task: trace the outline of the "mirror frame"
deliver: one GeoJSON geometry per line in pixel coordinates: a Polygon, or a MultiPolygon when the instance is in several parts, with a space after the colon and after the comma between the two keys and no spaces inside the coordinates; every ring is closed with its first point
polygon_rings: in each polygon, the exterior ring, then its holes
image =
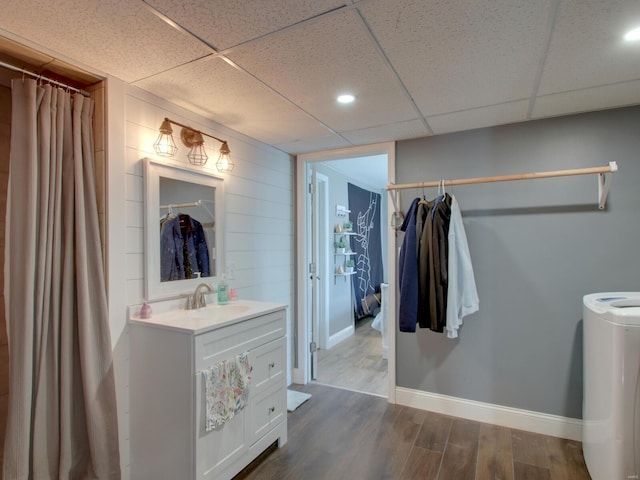
{"type": "Polygon", "coordinates": [[[205,282],[214,285],[221,274],[225,272],[224,225],[224,180],[206,170],[196,170],[180,165],[169,164],[145,157],[144,162],[145,200],[145,292],[146,302],[178,297],[192,292],[198,284],[205,282]],[[160,187],[160,177],[211,187],[215,189],[214,201],[215,229],[215,257],[216,275],[209,277],[161,282],[160,277],[160,187]]]}

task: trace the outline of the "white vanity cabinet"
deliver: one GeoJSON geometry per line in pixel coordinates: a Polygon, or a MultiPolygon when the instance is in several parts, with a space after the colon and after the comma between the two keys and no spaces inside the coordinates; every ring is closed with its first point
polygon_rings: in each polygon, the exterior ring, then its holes
{"type": "Polygon", "coordinates": [[[131,478],[138,480],[149,479],[167,479],[222,480],[232,478],[275,441],[282,447],[287,440],[285,305],[244,302],[251,306],[241,314],[221,320],[217,312],[225,312],[223,307],[205,308],[189,315],[200,315],[181,322],[174,314],[164,314],[148,320],[130,319],[131,376],[130,381],[130,410],[131,478]],[[248,405],[222,426],[208,432],[205,428],[206,410],[202,370],[225,360],[232,360],[240,353],[247,353],[252,369],[248,405]],[[212,320],[206,319],[208,310],[213,312],[212,320]]]}

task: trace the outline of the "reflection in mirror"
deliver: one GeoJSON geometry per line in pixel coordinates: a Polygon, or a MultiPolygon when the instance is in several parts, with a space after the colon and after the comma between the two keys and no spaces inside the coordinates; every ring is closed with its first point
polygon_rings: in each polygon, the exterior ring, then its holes
{"type": "Polygon", "coordinates": [[[162,282],[215,276],[215,218],[214,214],[215,200],[215,188],[203,185],[198,185],[160,176],[159,181],[160,211],[160,273],[162,282]]]}
{"type": "Polygon", "coordinates": [[[163,164],[151,159],[145,159],[145,188],[146,220],[145,225],[146,247],[146,296],[148,301],[186,293],[203,281],[212,283],[223,268],[222,256],[223,216],[223,180],[203,170],[196,170],[163,164]]]}

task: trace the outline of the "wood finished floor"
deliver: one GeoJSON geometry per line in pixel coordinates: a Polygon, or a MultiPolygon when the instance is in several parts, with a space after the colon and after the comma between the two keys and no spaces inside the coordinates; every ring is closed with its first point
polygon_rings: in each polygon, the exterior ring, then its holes
{"type": "Polygon", "coordinates": [[[322,385],[311,384],[306,386],[292,384],[291,388],[312,394],[311,398],[288,416],[288,442],[282,449],[274,449],[239,475],[235,480],[340,480],[344,479],[355,480],[400,479],[405,480],[590,480],[585,466],[580,442],[560,439],[390,404],[384,398],[322,385]]]}
{"type": "Polygon", "coordinates": [[[371,327],[373,317],[369,317],[357,323],[355,334],[349,337],[330,349],[318,351],[318,377],[315,382],[321,384],[339,387],[382,396],[388,396],[388,361],[382,358],[382,350],[381,333],[371,327]]]}

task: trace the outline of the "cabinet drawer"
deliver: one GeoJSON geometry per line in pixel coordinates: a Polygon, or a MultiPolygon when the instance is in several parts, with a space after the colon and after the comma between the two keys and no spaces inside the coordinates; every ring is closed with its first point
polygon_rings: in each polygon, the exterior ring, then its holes
{"type": "Polygon", "coordinates": [[[262,395],[257,395],[254,399],[254,404],[251,410],[252,418],[251,426],[253,427],[253,435],[251,443],[257,440],[267,433],[278,424],[286,419],[287,410],[286,401],[286,388],[284,382],[274,388],[265,390],[262,395]]]}
{"type": "Polygon", "coordinates": [[[195,337],[195,373],[216,364],[220,361],[232,358],[236,354],[248,351],[277,339],[285,336],[286,330],[284,310],[258,317],[200,335],[195,337]]]}
{"type": "Polygon", "coordinates": [[[285,380],[286,356],[286,345],[285,338],[284,337],[257,348],[250,352],[250,363],[252,367],[251,393],[256,395],[272,385],[277,384],[285,380]]]}

